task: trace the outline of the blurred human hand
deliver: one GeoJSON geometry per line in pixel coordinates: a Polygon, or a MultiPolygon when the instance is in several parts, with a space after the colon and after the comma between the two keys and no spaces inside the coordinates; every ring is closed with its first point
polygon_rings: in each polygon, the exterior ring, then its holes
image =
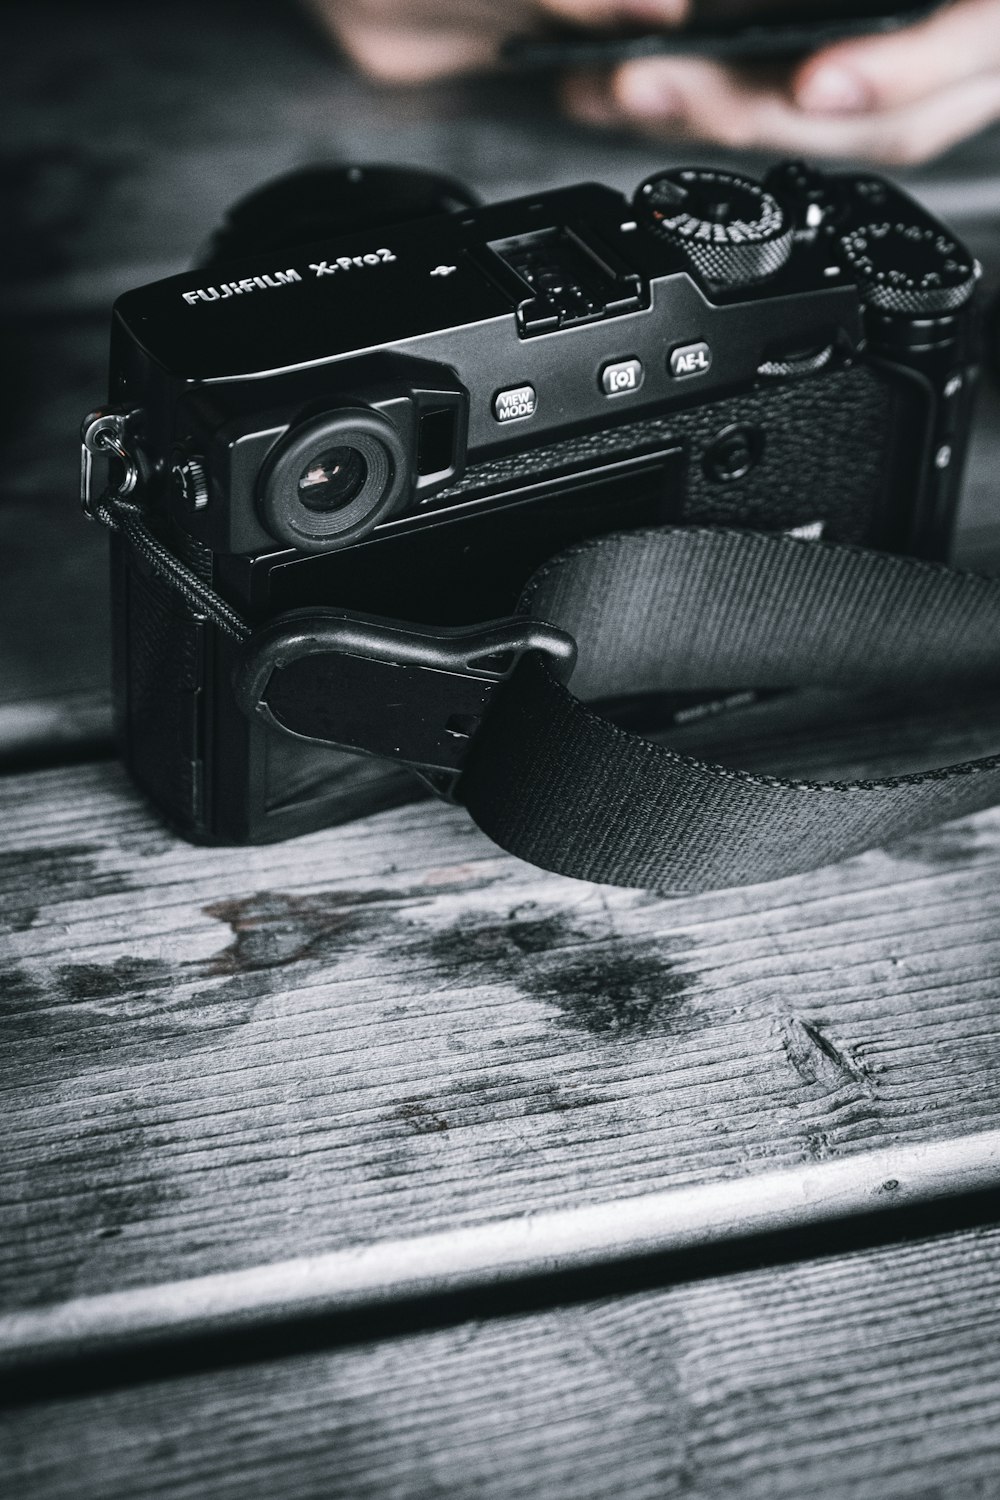
{"type": "Polygon", "coordinates": [[[307,0],[313,10],[359,68],[374,80],[392,83],[415,83],[496,64],[503,43],[512,36],[529,34],[542,23],[556,19],[599,29],[634,24],[654,29],[675,25],[687,12],[688,0],[387,0],[385,0],[307,0]]]}
{"type": "MultiPolygon", "coordinates": [[[[817,156],[856,157],[897,164],[926,160],[1000,117],[1000,0],[954,0],[922,22],[899,32],[832,44],[791,68],[743,68],[690,56],[668,56],[631,61],[611,70],[570,76],[562,84],[563,102],[570,116],[593,125],[628,126],[662,139],[714,141],[733,149],[761,149],[817,156]]],[[[507,37],[532,31],[543,21],[555,18],[600,28],[632,23],[653,28],[673,26],[687,18],[688,0],[468,0],[308,0],[359,68],[383,82],[410,83],[492,65],[507,37]]]]}
{"type": "Polygon", "coordinates": [[[566,80],[563,92],[567,110],[578,119],[606,125],[627,124],[655,136],[715,141],[732,149],[761,149],[815,156],[857,157],[894,164],[914,163],[932,157],[1000,117],[1000,0],[955,0],[920,23],[895,33],[834,43],[788,70],[743,69],[692,57],[649,58],[623,65],[608,75],[580,76],[566,80]]]}

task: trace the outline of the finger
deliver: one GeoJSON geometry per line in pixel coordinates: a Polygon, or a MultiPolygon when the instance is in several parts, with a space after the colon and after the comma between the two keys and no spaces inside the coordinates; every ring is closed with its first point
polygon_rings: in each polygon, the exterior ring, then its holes
{"type": "Polygon", "coordinates": [[[795,100],[803,110],[824,114],[852,113],[897,108],[962,80],[976,78],[1000,66],[1000,0],[962,0],[944,7],[922,23],[893,34],[843,42],[824,49],[802,65],[792,82],[795,100]]]}
{"type": "Polygon", "coordinates": [[[505,34],[520,24],[528,24],[536,9],[530,0],[508,0],[500,17],[494,0],[409,0],[404,10],[392,0],[306,0],[320,21],[335,37],[356,66],[369,77],[384,83],[413,83],[480,68],[495,61],[505,34]]]}
{"type": "Polygon", "coordinates": [[[355,24],[351,19],[343,18],[338,25],[338,38],[354,64],[372,80],[392,84],[413,84],[489,66],[496,60],[499,39],[486,32],[401,28],[397,26],[375,27],[355,24]]]}
{"type": "Polygon", "coordinates": [[[632,24],[647,25],[651,27],[672,26],[684,20],[690,8],[689,0],[540,0],[540,9],[576,25],[603,28],[632,24]]]}
{"type": "Polygon", "coordinates": [[[650,59],[626,65],[610,77],[580,76],[568,82],[563,94],[566,106],[578,119],[601,125],[630,124],[651,135],[675,139],[709,140],[736,151],[759,149],[822,157],[861,158],[895,164],[915,163],[931,157],[1000,116],[1000,73],[944,88],[934,96],[899,109],[866,115],[818,116],[801,112],[784,89],[701,59],[650,59]]]}
{"type": "Polygon", "coordinates": [[[586,71],[567,75],[560,85],[560,94],[563,110],[571,118],[585,124],[600,127],[614,127],[623,123],[623,111],[614,93],[607,72],[586,71]]]}

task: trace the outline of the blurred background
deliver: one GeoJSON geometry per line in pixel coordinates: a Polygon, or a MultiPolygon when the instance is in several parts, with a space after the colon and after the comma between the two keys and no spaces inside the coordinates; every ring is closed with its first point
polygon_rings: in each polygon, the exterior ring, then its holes
{"type": "MultiPolygon", "coordinates": [[[[610,102],[607,77],[583,76],[568,100],[545,73],[476,74],[400,85],[363,74],[337,50],[335,9],[283,0],[164,0],[161,4],[12,0],[1,9],[6,34],[0,54],[3,339],[5,383],[0,551],[5,575],[0,600],[0,763],[7,769],[110,753],[105,538],[78,510],[78,433],[81,416],[104,399],[109,310],[120,291],[184,269],[232,201],[269,177],[315,162],[408,163],[454,174],[487,200],[592,178],[628,191],[657,168],[699,160],[756,169],[781,153],[697,140],[697,126],[658,121],[653,131],[610,102]]],[[[984,263],[988,288],[1000,282],[1000,127],[977,128],[991,111],[977,94],[976,128],[959,143],[920,164],[895,165],[889,170],[965,238],[984,263]]],[[[996,388],[986,389],[962,518],[959,555],[981,561],[996,550],[995,502],[1000,451],[996,388]]],[[[367,34],[366,74],[378,73],[378,37],[386,6],[359,0],[352,10],[375,23],[375,67],[367,34]]],[[[1000,47],[1000,17],[992,0],[975,0],[992,32],[983,38],[1000,47]]]]}

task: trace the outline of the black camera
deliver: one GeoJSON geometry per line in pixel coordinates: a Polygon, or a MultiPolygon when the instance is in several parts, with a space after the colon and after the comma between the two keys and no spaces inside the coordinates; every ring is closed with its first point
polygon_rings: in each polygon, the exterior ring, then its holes
{"type": "Polygon", "coordinates": [[[316,169],[267,187],[234,211],[199,270],[126,293],[114,308],[110,397],[145,519],[159,547],[271,643],[266,669],[296,658],[295,627],[312,609],[339,612],[344,658],[371,669],[314,685],[329,731],[253,709],[262,658],[247,678],[244,647],[121,535],[113,547],[115,684],[121,746],[132,775],[181,834],[200,841],[259,842],[305,832],[403,797],[384,757],[445,775],[451,763],[439,743],[469,739],[477,700],[454,706],[426,754],[402,743],[424,700],[401,667],[424,660],[446,677],[463,651],[502,673],[517,650],[547,647],[505,628],[529,575],[564,548],[608,533],[669,525],[724,525],[801,534],[937,559],[947,555],[968,431],[974,371],[974,261],[948,231],[900,191],[872,175],[838,176],[786,162],[758,181],[722,171],[678,168],[648,179],[632,198],[589,184],[480,208],[451,181],[386,169],[316,169]],[[346,748],[369,751],[367,780],[346,748]],[[499,620],[459,649],[466,632],[499,620]]]}

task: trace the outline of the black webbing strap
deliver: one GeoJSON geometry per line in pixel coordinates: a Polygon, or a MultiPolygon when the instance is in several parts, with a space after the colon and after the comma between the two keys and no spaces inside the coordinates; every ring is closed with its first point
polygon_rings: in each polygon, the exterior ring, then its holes
{"type": "Polygon", "coordinates": [[[1000,582],[925,562],[786,536],[726,530],[677,528],[606,536],[563,554],[534,575],[520,609],[574,634],[581,652],[571,691],[561,686],[538,654],[526,657],[485,719],[460,784],[460,797],[479,826],[503,848],[544,868],[590,880],[678,894],[755,883],[821,866],[920,828],[1000,802],[1000,755],[877,782],[813,783],[753,775],[683,756],[615,726],[580,701],[641,693],[818,685],[859,688],[1000,681],[1000,582]]]}

